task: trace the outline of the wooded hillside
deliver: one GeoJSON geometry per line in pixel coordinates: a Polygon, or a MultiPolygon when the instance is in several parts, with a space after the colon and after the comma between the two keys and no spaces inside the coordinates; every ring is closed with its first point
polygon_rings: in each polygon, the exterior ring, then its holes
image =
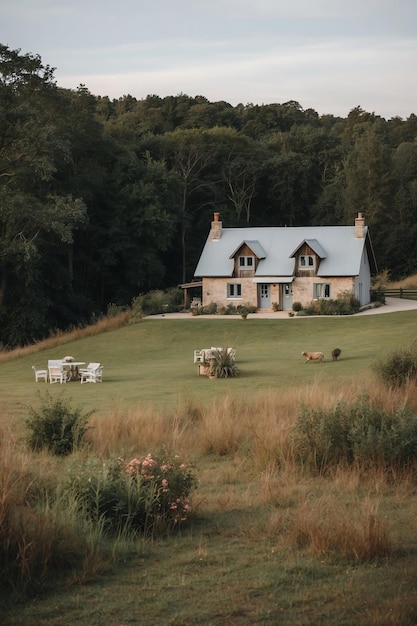
{"type": "Polygon", "coordinates": [[[240,104],[236,108],[225,102],[210,102],[203,96],[176,95],[163,98],[151,94],[141,101],[127,94],[116,100],[93,96],[84,85],[73,91],[60,88],[54,80],[53,70],[36,55],[25,55],[0,44],[0,344],[10,347],[44,337],[50,331],[89,321],[92,316],[105,312],[110,304],[130,305],[132,298],[151,289],[171,287],[191,279],[215,210],[227,227],[251,225],[280,226],[353,224],[357,212],[362,212],[370,229],[379,269],[388,269],[393,279],[417,272],[417,117],[385,119],[355,106],[346,118],[319,115],[295,102],[266,105],[240,104]]]}

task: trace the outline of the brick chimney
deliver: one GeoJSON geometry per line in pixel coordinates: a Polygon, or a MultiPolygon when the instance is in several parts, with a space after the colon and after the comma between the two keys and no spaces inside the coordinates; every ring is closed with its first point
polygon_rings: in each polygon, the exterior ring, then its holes
{"type": "Polygon", "coordinates": [[[365,234],[365,221],[362,213],[358,213],[357,219],[356,217],[355,220],[355,237],[358,238],[364,238],[365,234]]]}
{"type": "Polygon", "coordinates": [[[213,221],[211,222],[210,241],[215,241],[220,239],[221,238],[222,228],[222,223],[219,219],[220,213],[216,212],[215,211],[213,221]]]}

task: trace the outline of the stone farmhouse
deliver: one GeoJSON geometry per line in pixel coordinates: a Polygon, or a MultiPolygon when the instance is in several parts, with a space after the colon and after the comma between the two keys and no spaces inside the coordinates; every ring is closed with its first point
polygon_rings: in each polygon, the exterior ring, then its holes
{"type": "Polygon", "coordinates": [[[201,287],[202,293],[201,305],[205,306],[215,302],[219,308],[230,304],[255,306],[261,310],[271,309],[273,303],[277,303],[280,310],[290,310],[294,302],[299,302],[305,307],[315,300],[323,298],[334,299],[347,292],[354,294],[363,306],[370,303],[371,275],[377,273],[377,268],[370,237],[363,215],[359,213],[353,226],[269,227],[224,228],[219,218],[219,213],[215,213],[210,232],[195,270],[195,283],[187,284],[201,287]]]}

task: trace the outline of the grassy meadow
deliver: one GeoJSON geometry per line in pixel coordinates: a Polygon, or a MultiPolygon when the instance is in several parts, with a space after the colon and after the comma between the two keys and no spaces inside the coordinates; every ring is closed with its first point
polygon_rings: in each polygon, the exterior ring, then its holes
{"type": "MultiPolygon", "coordinates": [[[[335,407],[338,402],[355,403],[361,396],[380,411],[395,411],[406,406],[417,413],[417,389],[412,383],[399,390],[385,388],[375,377],[373,364],[394,349],[411,343],[416,337],[417,311],[362,316],[273,319],[242,319],[192,317],[183,319],[153,318],[95,334],[75,334],[8,354],[0,353],[0,451],[3,500],[20,484],[60,479],[71,462],[83,467],[91,455],[106,460],[109,456],[146,454],[164,446],[193,464],[199,483],[192,500],[193,515],[189,523],[170,535],[132,540],[123,536],[112,542],[91,532],[81,564],[68,565],[67,554],[76,549],[67,542],[56,557],[55,579],[40,572],[38,584],[12,594],[13,602],[0,602],[3,613],[0,623],[8,626],[176,625],[233,626],[262,625],[413,625],[417,624],[417,474],[415,465],[392,470],[379,463],[370,465],[337,463],[324,473],[296,463],[291,432],[302,407],[320,410],[335,407]],[[30,452],[25,445],[26,421],[29,406],[38,406],[45,394],[66,400],[86,411],[94,410],[87,435],[88,449],[75,452],[70,459],[53,459],[48,454],[30,452]],[[31,365],[46,366],[47,360],[67,355],[84,362],[99,361],[104,365],[103,383],[95,385],[35,383],[31,365]],[[198,377],[192,351],[209,346],[231,346],[236,349],[239,377],[222,380],[198,377]],[[304,364],[303,350],[324,351],[325,363],[304,364]],[[333,363],[330,353],[336,346],[343,351],[339,360],[333,363]]],[[[33,535],[40,543],[58,532],[55,517],[47,528],[35,528],[33,535]]]]}
{"type": "Polygon", "coordinates": [[[16,417],[24,411],[24,405],[35,403],[38,393],[64,394],[73,402],[97,411],[102,415],[117,411],[136,410],[139,405],[165,411],[181,410],[184,405],[206,403],[230,393],[252,397],[274,390],[281,393],[295,388],[301,393],[311,385],[321,384],[337,389],[342,385],[370,383],[372,379],[371,364],[387,351],[411,340],[415,336],[416,311],[374,316],[268,319],[249,318],[245,321],[220,316],[215,319],[197,317],[180,320],[165,318],[146,318],[141,322],[96,335],[84,337],[43,349],[40,343],[35,352],[17,351],[17,356],[0,352],[0,423],[16,422],[16,417]],[[101,362],[104,366],[104,384],[99,386],[70,383],[65,386],[35,383],[31,366],[46,367],[48,359],[62,358],[69,353],[78,361],[101,362]],[[225,345],[235,347],[240,374],[237,378],[213,381],[198,376],[193,360],[193,349],[225,345]],[[302,350],[324,351],[325,363],[304,365],[302,350]],[[336,364],[331,361],[330,351],[336,347],[342,350],[341,358],[336,364]]]}

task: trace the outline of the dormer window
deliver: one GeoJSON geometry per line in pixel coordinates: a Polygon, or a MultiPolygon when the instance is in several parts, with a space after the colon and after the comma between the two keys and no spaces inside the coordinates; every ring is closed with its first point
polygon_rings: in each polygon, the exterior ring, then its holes
{"type": "Polygon", "coordinates": [[[299,268],[302,269],[307,270],[311,270],[315,269],[315,256],[313,255],[300,255],[299,260],[299,268]]]}
{"type": "Polygon", "coordinates": [[[238,260],[239,266],[239,268],[244,269],[253,269],[254,267],[254,257],[252,256],[239,256],[238,260]]]}

